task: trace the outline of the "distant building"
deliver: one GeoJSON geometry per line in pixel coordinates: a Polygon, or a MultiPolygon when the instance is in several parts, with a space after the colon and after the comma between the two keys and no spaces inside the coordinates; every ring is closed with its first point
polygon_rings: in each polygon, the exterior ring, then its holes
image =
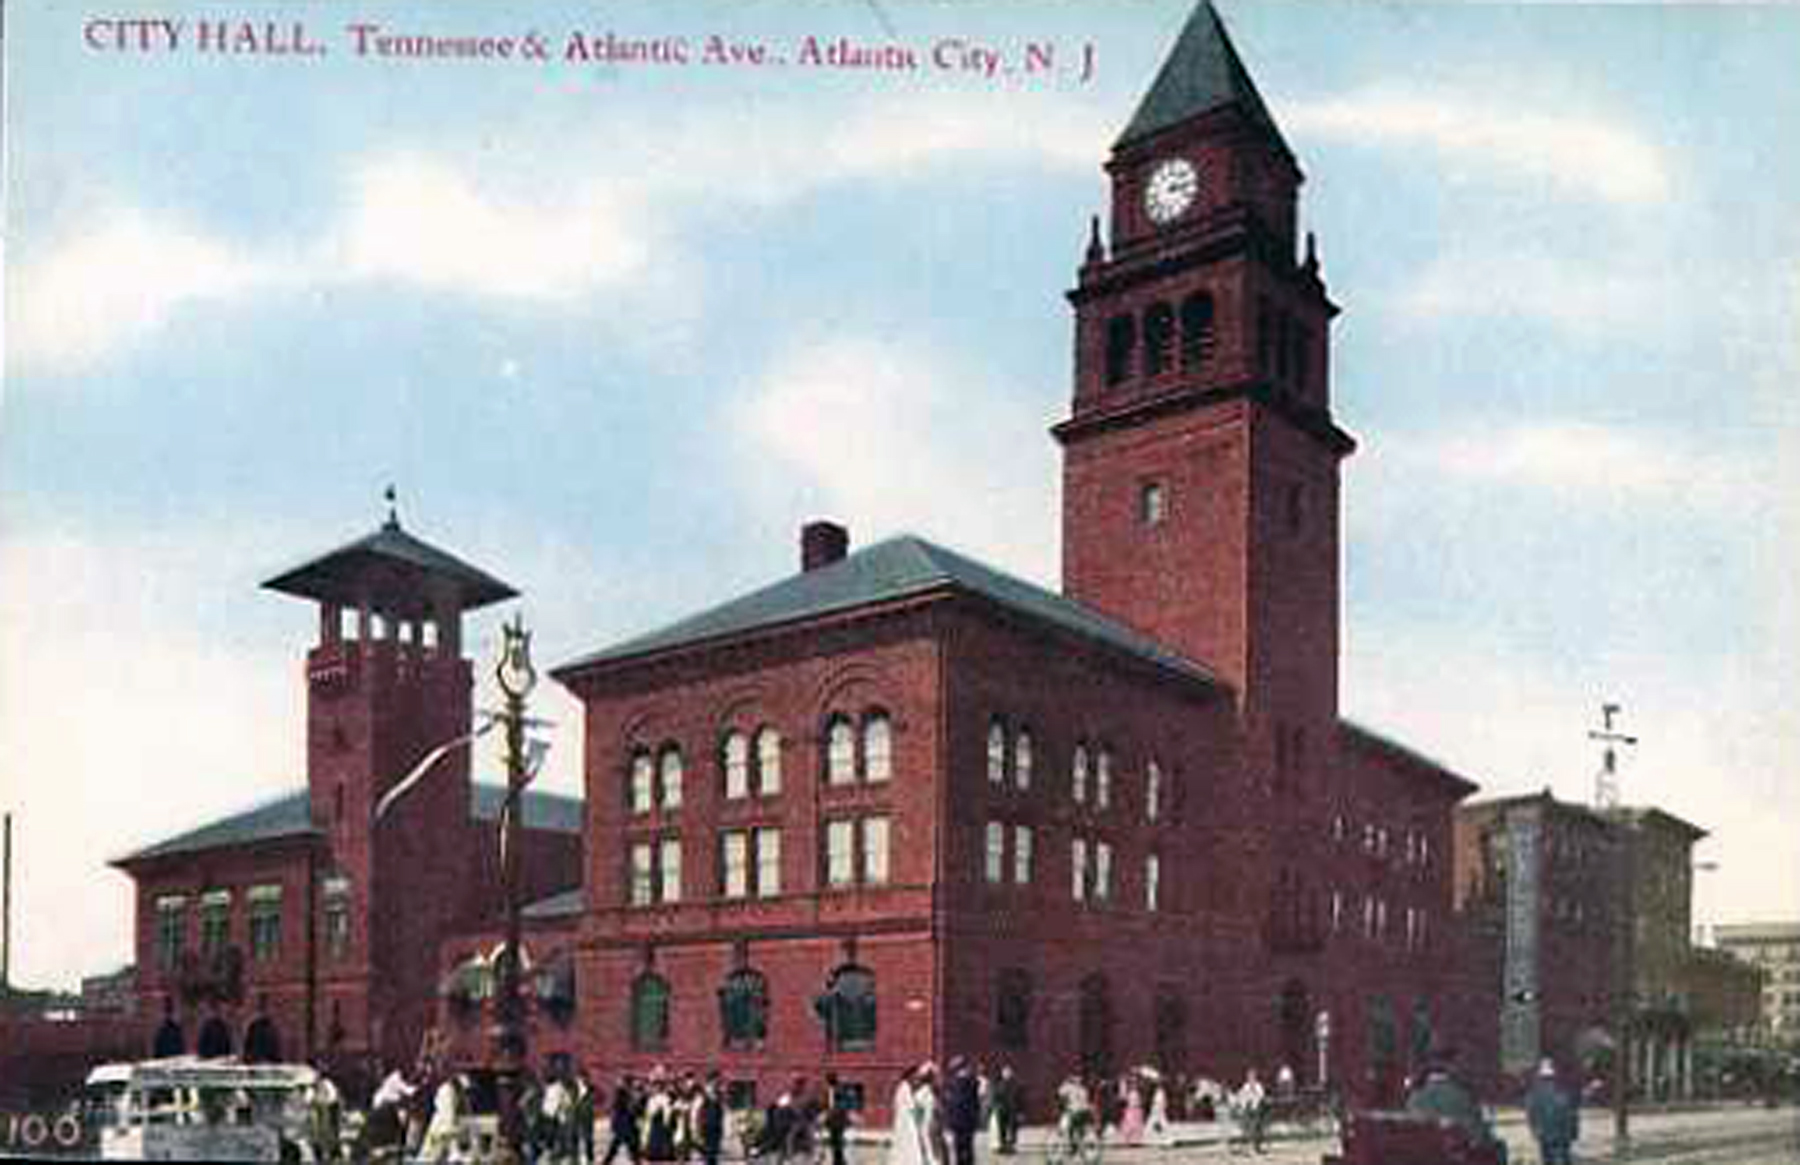
{"type": "Polygon", "coordinates": [[[83,977],[80,990],[81,1006],[84,1015],[93,1018],[112,1016],[124,1018],[135,1014],[137,1001],[136,967],[128,965],[108,974],[83,977]]]}
{"type": "Polygon", "coordinates": [[[1760,1004],[1759,1038],[1772,1043],[1800,1047],[1800,922],[1769,922],[1744,924],[1722,924],[1714,928],[1714,941],[1718,947],[1761,969],[1764,974],[1760,1004]]]}
{"type": "Polygon", "coordinates": [[[1476,1041],[1486,1057],[1484,1067],[1504,1077],[1522,1078],[1544,1054],[1590,1067],[1611,1044],[1613,1002],[1620,985],[1620,958],[1628,960],[1634,1086],[1651,1096],[1691,1095],[1694,1038],[1699,1029],[1690,996],[1695,976],[1690,940],[1693,846],[1706,832],[1655,807],[1598,811],[1558,800],[1546,793],[1475,802],[1458,807],[1456,822],[1456,902],[1466,941],[1465,964],[1488,974],[1497,1024],[1476,1041]]]}
{"type": "Polygon", "coordinates": [[[1687,970],[1690,1013],[1696,1036],[1731,1046],[1759,1043],[1761,1029],[1763,986],[1767,976],[1764,969],[1726,950],[1714,948],[1696,948],[1691,951],[1687,970]]]}

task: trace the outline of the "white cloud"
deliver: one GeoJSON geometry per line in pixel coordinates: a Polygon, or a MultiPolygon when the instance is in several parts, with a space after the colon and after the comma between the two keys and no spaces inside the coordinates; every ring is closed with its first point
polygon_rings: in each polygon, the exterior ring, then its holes
{"type": "Polygon", "coordinates": [[[1388,455],[1446,476],[1555,492],[1575,491],[1594,497],[1657,501],[1676,495],[1686,500],[1746,507],[1763,492],[1752,466],[1718,455],[1701,455],[1667,438],[1637,430],[1582,421],[1561,420],[1443,434],[1415,440],[1391,439],[1388,455]]]}
{"type": "Polygon", "coordinates": [[[1633,127],[1578,110],[1536,111],[1516,101],[1499,102],[1451,93],[1425,94],[1375,87],[1337,97],[1295,103],[1283,110],[1283,122],[1293,133],[1404,149],[1431,148],[1461,172],[1480,171],[1495,177],[1616,204],[1649,204],[1665,201],[1672,187],[1662,149],[1633,127]]]}
{"type": "Polygon", "coordinates": [[[774,524],[787,525],[801,517],[830,516],[847,523],[860,544],[903,530],[939,540],[1039,581],[1055,583],[1057,536],[1054,500],[1045,485],[1055,479],[1054,451],[1047,440],[1020,442],[1000,439],[997,434],[1038,432],[1044,420],[1022,395],[1003,392],[984,372],[950,368],[932,356],[885,340],[845,337],[795,349],[764,370],[730,418],[748,465],[744,480],[755,482],[774,524]]]}
{"type": "Polygon", "coordinates": [[[58,373],[84,369],[158,331],[183,308],[214,307],[255,293],[381,279],[439,292],[569,307],[604,289],[630,284],[636,301],[655,300],[658,326],[691,313],[697,262],[669,235],[679,215],[778,205],[827,185],[917,172],[931,165],[974,158],[1068,168],[1096,166],[1104,128],[1090,111],[1065,99],[1041,98],[1024,108],[1018,95],[943,95],[875,100],[823,124],[816,106],[742,106],[697,114],[686,124],[619,129],[584,156],[565,127],[552,127],[559,149],[520,153],[541,160],[496,175],[487,160],[410,149],[366,157],[347,167],[339,203],[317,238],[268,238],[254,245],[230,242],[205,229],[119,203],[48,244],[44,257],[25,266],[9,291],[16,360],[58,373]]]}
{"type": "Polygon", "coordinates": [[[303,774],[300,756],[303,726],[291,659],[187,630],[195,606],[218,600],[213,551],[244,554],[244,546],[177,544],[148,537],[112,546],[51,533],[0,545],[6,585],[0,603],[0,735],[7,743],[5,802],[15,817],[15,973],[21,982],[65,984],[131,958],[131,882],[101,863],[151,841],[297,786],[303,774]]]}
{"type": "MultiPolygon", "coordinates": [[[[375,159],[356,172],[351,184],[354,193],[334,245],[343,260],[342,278],[398,279],[430,288],[506,297],[553,300],[564,299],[632,277],[645,265],[651,250],[647,216],[598,183],[566,200],[505,200],[484,189],[476,176],[443,160],[416,154],[375,159]]],[[[317,277],[330,278],[334,272],[322,268],[317,277]]]]}
{"type": "Polygon", "coordinates": [[[126,207],[101,216],[43,258],[23,267],[17,289],[8,295],[13,353],[21,360],[60,371],[80,370],[103,358],[112,349],[154,332],[185,306],[232,298],[271,280],[270,260],[180,223],[156,220],[140,211],[126,207]]]}
{"type": "Polygon", "coordinates": [[[1421,270],[1395,297],[1390,309],[1405,322],[1426,323],[1449,319],[1518,319],[1535,321],[1576,335],[1592,335],[1627,329],[1643,331],[1678,303],[1668,272],[1641,264],[1566,259],[1539,252],[1500,253],[1472,251],[1441,255],[1421,270]]]}

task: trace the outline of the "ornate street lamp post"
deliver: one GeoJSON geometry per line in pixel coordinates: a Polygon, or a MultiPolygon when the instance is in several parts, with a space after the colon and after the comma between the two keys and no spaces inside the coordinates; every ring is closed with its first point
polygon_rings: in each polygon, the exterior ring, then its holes
{"type": "Polygon", "coordinates": [[[530,658],[530,635],[520,617],[503,626],[504,647],[494,673],[506,703],[498,718],[505,729],[507,788],[500,823],[501,880],[505,911],[505,939],[497,966],[496,1021],[492,1034],[501,1134],[514,1160],[520,1159],[523,1138],[522,1115],[519,1109],[520,1079],[526,1058],[526,1037],[520,983],[519,825],[522,795],[528,778],[525,744],[526,700],[538,680],[530,658]]]}

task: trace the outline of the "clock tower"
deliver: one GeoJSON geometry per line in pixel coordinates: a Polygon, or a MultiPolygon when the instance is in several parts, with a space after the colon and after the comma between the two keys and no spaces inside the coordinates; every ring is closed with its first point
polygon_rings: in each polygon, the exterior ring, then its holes
{"type": "Polygon", "coordinates": [[[1325,759],[1336,729],[1339,632],[1339,463],[1355,446],[1331,417],[1328,332],[1334,315],[1310,236],[1301,247],[1296,226],[1301,170],[1210,4],[1202,0],[1105,164],[1111,183],[1110,225],[1103,236],[1097,216],[1071,302],[1076,320],[1072,414],[1053,429],[1064,455],[1063,567],[1065,593],[1165,642],[1211,668],[1235,688],[1253,773],[1279,787],[1325,759]]]}

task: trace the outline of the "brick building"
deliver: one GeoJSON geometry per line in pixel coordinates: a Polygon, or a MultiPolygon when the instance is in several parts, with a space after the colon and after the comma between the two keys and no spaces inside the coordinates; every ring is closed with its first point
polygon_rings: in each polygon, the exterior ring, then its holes
{"type": "MultiPolygon", "coordinates": [[[[448,936],[495,917],[500,908],[494,827],[504,790],[470,782],[468,750],[452,749],[426,779],[375,820],[376,804],[426,753],[472,731],[472,666],[461,654],[463,615],[514,595],[504,583],[411,535],[391,516],[377,531],[274,577],[265,587],[319,605],[319,632],[301,672],[307,695],[307,783],[293,793],[142,849],[114,863],[136,881],[136,990],[146,1052],[233,1053],[264,1059],[322,1057],[353,1081],[371,1066],[371,1057],[410,1063],[433,1019],[439,983],[439,948],[448,936]]],[[[523,886],[535,897],[565,890],[580,881],[580,802],[527,793],[523,814],[523,886]]]]}
{"type": "Polygon", "coordinates": [[[802,532],[801,572],[662,629],[572,660],[552,672],[585,704],[588,849],[575,969],[578,1054],[606,1066],[722,1067],[741,1096],[827,1069],[864,1088],[879,1113],[902,1067],[959,1053],[1018,1064],[1040,1105],[1062,1073],[1143,1064],[1228,1077],[1281,1064],[1365,1094],[1391,1092],[1446,1017],[1452,807],[1475,786],[1434,762],[1339,715],[1339,465],[1355,443],[1332,419],[1329,300],[1312,243],[1297,230],[1300,168],[1210,6],[1199,6],[1112,152],[1110,229],[1095,226],[1073,290],[1075,361],[1070,414],[1052,430],[1063,451],[1063,590],[1051,593],[918,537],[902,536],[850,554],[844,528],[817,522],[802,532]]]}

